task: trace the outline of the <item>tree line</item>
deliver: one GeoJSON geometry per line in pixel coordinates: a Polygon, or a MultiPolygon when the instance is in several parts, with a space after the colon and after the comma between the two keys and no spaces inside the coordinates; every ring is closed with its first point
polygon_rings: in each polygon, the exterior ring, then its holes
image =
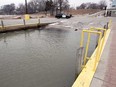
{"type": "Polygon", "coordinates": [[[98,3],[93,3],[89,2],[87,3],[83,3],[79,6],[76,7],[76,9],[101,9],[102,10],[106,8],[107,4],[105,0],[102,0],[98,3]]]}
{"type": "MultiPolygon", "coordinates": [[[[61,14],[62,10],[64,10],[68,9],[70,5],[69,4],[68,0],[32,0],[28,2],[27,5],[27,9],[29,14],[38,13],[39,12],[43,12],[44,11],[47,15],[48,11],[51,15],[53,15],[55,11],[56,13],[60,12],[61,14]]],[[[0,10],[0,14],[5,14],[9,15],[18,14],[25,14],[26,10],[26,8],[25,4],[22,3],[17,6],[13,3],[12,3],[10,4],[9,4],[1,6],[0,10]]]]}
{"type": "MultiPolygon", "coordinates": [[[[69,10],[70,8],[70,6],[68,0],[30,0],[27,4],[27,8],[28,14],[38,13],[41,12],[45,12],[45,14],[50,13],[48,14],[52,15],[59,13],[62,13],[63,10],[69,10]]],[[[25,14],[26,12],[26,8],[25,4],[20,4],[17,6],[13,3],[9,4],[7,4],[0,7],[0,14],[4,15],[5,14],[9,15],[18,14],[25,14]]],[[[96,3],[82,3],[79,7],[78,5],[76,9],[104,9],[102,8],[106,7],[106,2],[105,0],[101,0],[98,4],[96,3]]]]}

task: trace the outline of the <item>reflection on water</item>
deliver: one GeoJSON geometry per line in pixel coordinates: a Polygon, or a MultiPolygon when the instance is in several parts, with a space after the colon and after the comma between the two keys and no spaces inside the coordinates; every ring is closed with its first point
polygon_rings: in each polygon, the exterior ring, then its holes
{"type": "MultiPolygon", "coordinates": [[[[54,29],[47,29],[43,30],[30,30],[14,32],[8,33],[0,34],[0,87],[71,87],[75,79],[75,71],[76,51],[79,47],[80,39],[81,34],[80,31],[75,32],[75,31],[68,30],[54,29]]],[[[95,47],[95,42],[93,37],[92,39],[91,50],[88,52],[92,53],[95,47]]]]}

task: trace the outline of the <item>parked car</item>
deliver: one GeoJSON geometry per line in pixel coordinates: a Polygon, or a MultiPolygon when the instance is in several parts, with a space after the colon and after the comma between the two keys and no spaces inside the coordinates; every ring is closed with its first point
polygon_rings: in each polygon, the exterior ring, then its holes
{"type": "Polygon", "coordinates": [[[67,18],[67,19],[72,17],[71,13],[70,15],[62,14],[63,13],[59,14],[56,14],[55,17],[58,18],[67,18]]]}

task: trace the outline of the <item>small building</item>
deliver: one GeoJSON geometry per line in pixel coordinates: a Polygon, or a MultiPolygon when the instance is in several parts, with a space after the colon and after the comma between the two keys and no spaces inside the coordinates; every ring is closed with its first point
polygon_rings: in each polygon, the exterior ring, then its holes
{"type": "Polygon", "coordinates": [[[106,16],[116,17],[116,0],[110,0],[107,7],[106,12],[106,16]]]}

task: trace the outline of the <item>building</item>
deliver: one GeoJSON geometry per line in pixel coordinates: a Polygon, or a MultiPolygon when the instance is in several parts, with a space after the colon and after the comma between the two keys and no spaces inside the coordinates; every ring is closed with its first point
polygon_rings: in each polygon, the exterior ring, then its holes
{"type": "Polygon", "coordinates": [[[116,0],[110,0],[107,6],[106,15],[107,16],[116,17],[116,0]]]}

